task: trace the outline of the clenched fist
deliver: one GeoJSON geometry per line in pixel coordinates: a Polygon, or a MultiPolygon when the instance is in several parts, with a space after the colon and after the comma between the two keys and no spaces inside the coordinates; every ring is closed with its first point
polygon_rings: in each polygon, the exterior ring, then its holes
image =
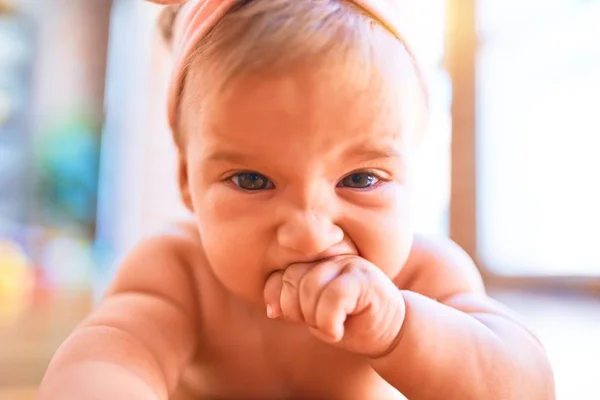
{"type": "Polygon", "coordinates": [[[368,261],[357,256],[338,256],[315,263],[305,263],[293,264],[283,271],[277,271],[270,275],[265,285],[264,294],[268,317],[273,318],[282,317],[290,321],[307,325],[312,333],[320,339],[350,351],[375,358],[383,356],[393,349],[399,338],[405,315],[405,305],[401,293],[391,280],[377,267],[368,261]]]}

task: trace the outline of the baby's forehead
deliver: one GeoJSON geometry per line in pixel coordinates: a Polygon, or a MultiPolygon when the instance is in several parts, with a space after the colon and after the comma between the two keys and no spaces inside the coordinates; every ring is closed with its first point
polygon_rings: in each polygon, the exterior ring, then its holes
{"type": "MultiPolygon", "coordinates": [[[[278,73],[247,74],[232,80],[224,91],[208,96],[190,96],[188,101],[181,105],[188,109],[181,118],[188,120],[186,125],[195,127],[191,130],[202,135],[220,132],[220,136],[227,140],[228,132],[246,132],[245,139],[274,135],[281,136],[290,131],[332,132],[324,136],[324,142],[329,135],[331,141],[338,142],[346,137],[332,133],[343,131],[348,138],[364,136],[380,138],[384,136],[400,136],[414,129],[414,120],[425,114],[424,104],[420,99],[420,88],[417,81],[409,77],[390,76],[380,71],[376,73],[361,71],[349,73],[339,72],[334,66],[308,64],[278,73]]],[[[193,91],[194,83],[193,77],[188,87],[193,91]]]]}
{"type": "Polygon", "coordinates": [[[329,71],[315,70],[310,67],[294,69],[282,74],[261,76],[247,76],[239,79],[224,92],[204,103],[205,110],[204,117],[205,124],[216,126],[242,125],[252,123],[261,125],[267,130],[279,128],[288,124],[288,129],[335,130],[342,127],[350,134],[362,131],[396,131],[403,119],[402,110],[413,107],[416,103],[403,94],[404,88],[386,81],[372,79],[361,81],[346,79],[329,71]]]}
{"type": "Polygon", "coordinates": [[[315,71],[299,69],[286,74],[257,77],[251,76],[239,80],[226,95],[215,97],[214,101],[206,103],[203,111],[195,116],[190,114],[190,118],[197,118],[193,142],[195,158],[211,165],[232,164],[251,166],[263,170],[287,170],[294,169],[299,172],[311,165],[344,162],[357,164],[369,160],[399,158],[407,152],[412,132],[407,128],[402,111],[401,96],[393,96],[375,85],[371,88],[344,86],[333,78],[325,79],[321,76],[314,76],[315,71]]]}

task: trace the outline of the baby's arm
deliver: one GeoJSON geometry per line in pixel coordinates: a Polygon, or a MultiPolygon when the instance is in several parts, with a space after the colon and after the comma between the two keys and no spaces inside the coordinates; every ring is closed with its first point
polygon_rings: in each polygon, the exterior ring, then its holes
{"type": "Polygon", "coordinates": [[[388,355],[373,361],[373,366],[381,376],[411,399],[436,399],[442,397],[446,399],[515,399],[548,400],[555,398],[553,374],[544,350],[540,342],[515,319],[509,311],[486,296],[478,273],[471,260],[461,250],[449,243],[436,244],[419,239],[407,266],[409,289],[402,292],[406,307],[406,316],[397,347],[388,355]]]}
{"type": "Polygon", "coordinates": [[[197,303],[192,271],[184,256],[187,249],[186,239],[175,236],[162,236],[146,240],[140,244],[124,262],[112,287],[96,311],[78,327],[59,349],[52,360],[41,386],[39,398],[43,400],[64,399],[166,399],[176,388],[182,370],[194,354],[196,345],[197,303]]]}

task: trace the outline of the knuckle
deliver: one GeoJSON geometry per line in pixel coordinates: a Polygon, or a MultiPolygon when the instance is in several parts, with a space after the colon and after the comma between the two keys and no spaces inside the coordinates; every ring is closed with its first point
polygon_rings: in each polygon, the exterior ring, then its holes
{"type": "Polygon", "coordinates": [[[309,271],[305,274],[300,282],[300,293],[303,295],[314,295],[319,289],[321,287],[327,283],[327,275],[328,265],[317,265],[307,270],[309,271]]]}
{"type": "Polygon", "coordinates": [[[288,319],[294,321],[298,321],[300,322],[302,320],[301,315],[299,312],[297,302],[296,302],[292,299],[286,299],[288,300],[282,302],[281,307],[283,315],[288,319]]]}
{"type": "Polygon", "coordinates": [[[341,260],[341,269],[342,273],[352,272],[356,270],[361,268],[362,264],[361,259],[357,257],[347,257],[341,260]]]}
{"type": "Polygon", "coordinates": [[[350,259],[346,260],[342,267],[342,274],[346,274],[357,278],[361,278],[365,279],[372,275],[373,271],[369,264],[363,260],[357,259],[350,259]]]}
{"type": "Polygon", "coordinates": [[[297,284],[295,280],[290,278],[286,276],[284,276],[282,280],[282,285],[284,290],[285,289],[290,290],[288,289],[296,290],[297,288],[297,284]]]}
{"type": "Polygon", "coordinates": [[[282,279],[283,285],[289,287],[287,288],[297,289],[298,287],[298,282],[301,275],[300,274],[298,270],[299,269],[294,266],[289,266],[284,272],[282,279]]]}
{"type": "Polygon", "coordinates": [[[327,287],[327,288],[323,294],[323,298],[329,303],[334,304],[340,303],[342,299],[346,296],[347,292],[346,287],[338,282],[341,281],[336,281],[327,287]]]}
{"type": "Polygon", "coordinates": [[[309,297],[313,295],[315,290],[314,288],[315,286],[315,279],[313,278],[313,274],[308,273],[300,282],[299,285],[299,292],[300,296],[305,297],[309,297]]]}

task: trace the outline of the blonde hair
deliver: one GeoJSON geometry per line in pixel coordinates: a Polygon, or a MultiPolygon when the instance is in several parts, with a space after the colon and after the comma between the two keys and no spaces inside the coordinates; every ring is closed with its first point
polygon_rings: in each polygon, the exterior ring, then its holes
{"type": "MultiPolygon", "coordinates": [[[[203,97],[213,92],[223,89],[226,84],[242,73],[265,74],[280,72],[292,66],[302,63],[309,63],[324,67],[340,66],[355,80],[368,80],[377,69],[393,69],[406,72],[406,64],[416,80],[421,80],[420,72],[407,47],[382,25],[348,0],[241,0],[238,4],[211,30],[189,57],[186,68],[186,76],[192,66],[202,81],[199,95],[203,97]]],[[[171,6],[164,11],[159,22],[165,40],[169,43],[172,36],[172,26],[179,6],[171,6]]],[[[185,97],[185,80],[178,98],[185,97]]]]}

